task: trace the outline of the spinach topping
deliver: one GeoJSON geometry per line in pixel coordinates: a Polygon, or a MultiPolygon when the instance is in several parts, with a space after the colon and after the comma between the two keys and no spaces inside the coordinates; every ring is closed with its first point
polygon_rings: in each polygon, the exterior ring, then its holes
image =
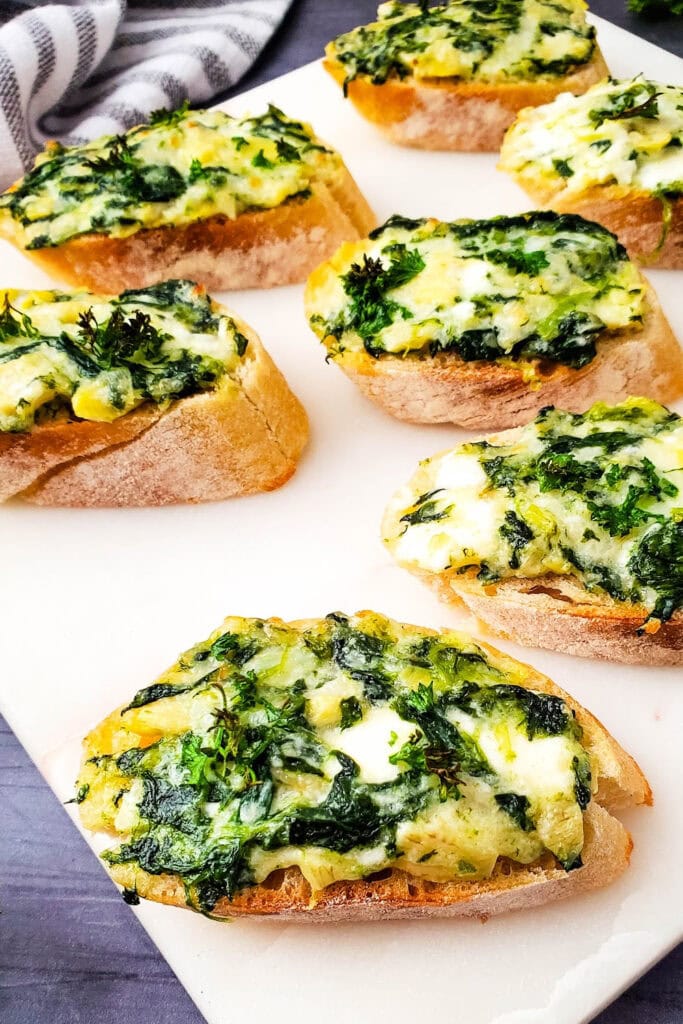
{"type": "Polygon", "coordinates": [[[7,295],[0,313],[0,364],[17,361],[17,370],[25,379],[24,391],[18,391],[15,413],[0,417],[0,431],[28,431],[52,409],[65,409],[81,419],[116,418],[148,400],[159,404],[211,388],[223,377],[234,354],[241,358],[249,344],[230,318],[223,318],[228,329],[215,357],[194,348],[193,334],[218,336],[222,319],[213,312],[211,299],[191,281],[168,281],[146,289],[130,290],[110,300],[93,296],[54,292],[44,299],[42,293],[18,293],[13,307],[7,295]],[[74,322],[71,313],[63,320],[60,314],[61,302],[78,303],[74,322]],[[80,399],[84,393],[97,395],[94,412],[80,399]],[[25,307],[21,312],[15,306],[20,303],[25,307]],[[40,322],[50,325],[38,330],[40,322]],[[231,335],[235,353],[230,351],[231,335]],[[47,361],[51,372],[44,370],[47,361]]]}
{"type": "MultiPolygon", "coordinates": [[[[607,120],[618,120],[634,118],[656,119],[659,113],[657,101],[658,95],[656,84],[646,81],[637,81],[622,92],[615,92],[609,95],[605,106],[590,110],[589,115],[590,120],[597,129],[607,120]]],[[[616,86],[616,80],[612,80],[616,86]]]]}
{"type": "Polygon", "coordinates": [[[174,111],[158,110],[151,115],[149,124],[137,126],[122,135],[106,136],[80,146],[66,147],[52,142],[16,187],[0,196],[0,206],[23,230],[20,235],[24,247],[31,250],[61,245],[69,239],[94,232],[122,236],[143,228],[186,223],[216,215],[237,217],[243,210],[271,205],[270,193],[251,168],[257,168],[282,191],[282,202],[304,195],[317,171],[321,153],[334,162],[334,153],[321,145],[306,125],[290,119],[276,107],[270,106],[265,114],[252,118],[235,118],[220,111],[191,111],[186,104],[174,111]],[[290,176],[278,176],[284,164],[292,166],[290,176]]]}
{"type": "MultiPolygon", "coordinates": [[[[506,490],[511,497],[553,494],[560,496],[566,508],[582,509],[595,526],[582,534],[582,543],[601,542],[604,536],[626,541],[630,552],[625,567],[618,561],[608,566],[593,558],[587,549],[582,555],[566,540],[560,543],[562,554],[578,573],[587,587],[601,589],[617,600],[652,604],[648,618],[666,621],[683,605],[683,523],[673,503],[681,493],[683,470],[662,471],[640,450],[645,439],[662,437],[682,427],[680,417],[655,403],[634,399],[610,409],[599,404],[584,414],[571,414],[548,408],[541,411],[534,424],[541,444],[540,450],[518,449],[514,453],[494,454],[501,446],[480,442],[467,447],[480,453],[480,462],[493,487],[506,490]],[[651,600],[644,592],[647,588],[655,595],[651,600]]],[[[499,532],[512,546],[509,568],[520,569],[520,554],[533,537],[532,528],[514,512],[508,511],[499,532]]]]}
{"type": "Polygon", "coordinates": [[[504,74],[494,62],[499,49],[519,32],[526,7],[538,21],[538,26],[530,42],[520,40],[519,53],[506,63],[505,77],[522,79],[542,75],[549,76],[564,75],[573,68],[590,60],[594,47],[594,30],[586,24],[580,8],[572,3],[559,3],[549,0],[458,0],[432,5],[426,0],[416,3],[391,3],[380,6],[377,22],[357,28],[338,37],[333,44],[333,55],[346,71],[344,92],[355,78],[362,76],[379,85],[394,77],[402,79],[412,74],[424,77],[454,77],[496,79],[504,74]],[[543,36],[560,34],[566,37],[566,52],[561,58],[549,59],[543,55],[543,36]],[[436,70],[430,60],[436,58],[436,70]]]}
{"type": "Polygon", "coordinates": [[[506,511],[505,516],[505,521],[498,530],[510,545],[511,553],[509,561],[510,568],[518,569],[520,565],[520,552],[533,540],[534,534],[528,524],[513,511],[506,511]]]}
{"type": "MultiPolygon", "coordinates": [[[[479,723],[504,722],[509,729],[523,727],[527,738],[564,735],[575,751],[576,792],[567,796],[585,808],[590,797],[590,772],[575,717],[559,697],[525,690],[511,681],[477,646],[465,644],[455,635],[396,634],[393,623],[376,615],[354,618],[335,613],[303,630],[247,619],[186,653],[166,677],[140,691],[122,713],[122,729],[130,710],[191,693],[201,701],[205,726],[162,735],[148,746],[127,749],[115,758],[95,756],[87,762],[94,774],[78,791],[88,795],[100,774],[117,770],[124,778],[114,806],[135,780],[139,821],[123,843],[103,855],[109,864],[134,864],[150,874],[175,873],[182,877],[190,904],[210,913],[219,901],[255,883],[254,855],[310,847],[337,854],[377,850],[389,867],[401,855],[398,828],[450,800],[455,808],[466,807],[472,781],[489,788],[492,812],[503,811],[523,834],[535,835],[528,797],[511,791],[486,758],[477,739],[455,721],[460,711],[479,723]],[[372,704],[395,711],[413,730],[409,739],[386,754],[399,773],[387,782],[363,782],[361,767],[346,751],[328,746],[310,722],[309,700],[340,671],[365,683],[372,679],[385,693],[343,698],[339,705],[342,737],[374,709],[372,704]],[[299,657],[307,659],[300,678],[284,687],[273,673],[273,663],[299,657]],[[407,687],[401,680],[405,672],[424,672],[431,681],[407,687]],[[281,799],[282,772],[296,774],[297,787],[281,799]],[[247,667],[256,654],[270,653],[262,670],[247,667]],[[314,784],[314,795],[307,795],[306,780],[314,784]]],[[[479,869],[469,862],[453,872],[474,875],[479,869]]],[[[433,847],[415,857],[422,863],[439,851],[433,847]]],[[[567,859],[563,838],[556,855],[567,859]]]]}
{"type": "Polygon", "coordinates": [[[405,523],[404,529],[411,525],[419,523],[433,522],[446,518],[452,510],[452,505],[441,508],[435,499],[437,495],[443,493],[443,489],[436,489],[418,496],[412,509],[401,517],[400,522],[405,523]]]}
{"type": "Polygon", "coordinates": [[[387,297],[387,292],[400,287],[412,279],[424,269],[425,263],[418,251],[407,249],[405,245],[398,244],[385,247],[383,251],[389,258],[388,267],[380,260],[364,255],[362,264],[352,264],[350,269],[343,277],[343,285],[350,302],[333,333],[354,330],[365,340],[366,350],[375,357],[382,351],[373,345],[374,336],[393,322],[397,315],[407,318],[411,315],[405,307],[387,297]]]}
{"type": "Polygon", "coordinates": [[[642,321],[642,282],[616,237],[598,225],[573,215],[543,211],[520,215],[451,223],[393,217],[370,234],[365,253],[339,276],[346,300],[323,311],[313,296],[309,317],[311,327],[326,343],[333,359],[348,350],[361,349],[374,358],[454,354],[465,360],[548,360],[579,369],[594,359],[599,338],[611,330],[631,330],[642,321]],[[470,270],[482,278],[481,294],[471,295],[470,270]],[[615,306],[606,323],[599,314],[613,295],[615,306]],[[420,291],[420,276],[431,274],[428,292],[420,291]],[[425,294],[432,294],[433,309],[425,310],[425,294]],[[432,267],[448,267],[434,280],[432,267]],[[406,328],[392,329],[403,320],[406,328]],[[409,286],[415,280],[415,298],[409,286]],[[460,287],[466,294],[452,294],[460,287]]]}
{"type": "Polygon", "coordinates": [[[340,704],[340,726],[342,730],[348,729],[362,719],[363,715],[363,709],[359,700],[355,697],[343,698],[340,704]]]}

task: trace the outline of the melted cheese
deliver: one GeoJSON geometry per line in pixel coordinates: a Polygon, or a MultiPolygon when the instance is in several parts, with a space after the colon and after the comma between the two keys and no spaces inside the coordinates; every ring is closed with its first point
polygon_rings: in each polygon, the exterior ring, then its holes
{"type": "Polygon", "coordinates": [[[148,400],[164,403],[173,397],[214,386],[223,375],[235,371],[240,361],[241,342],[245,342],[230,317],[213,315],[210,300],[192,283],[176,282],[168,294],[153,288],[113,299],[85,292],[29,291],[10,290],[0,293],[0,307],[4,304],[3,322],[0,326],[0,432],[30,430],[38,417],[69,416],[99,422],[111,422],[148,400]],[[117,348],[116,340],[140,316],[148,325],[131,351],[117,348]],[[106,343],[92,340],[92,330],[84,329],[84,318],[102,330],[118,316],[124,320],[106,343]],[[146,339],[150,330],[156,340],[153,354],[146,339]],[[188,309],[204,326],[193,326],[187,315],[188,309]]]}
{"type": "Polygon", "coordinates": [[[683,190],[683,88],[636,79],[619,81],[607,79],[577,97],[566,92],[549,104],[524,111],[508,132],[501,151],[501,169],[530,181],[542,182],[555,189],[561,188],[568,197],[596,186],[615,185],[634,191],[676,193],[683,190]]]}

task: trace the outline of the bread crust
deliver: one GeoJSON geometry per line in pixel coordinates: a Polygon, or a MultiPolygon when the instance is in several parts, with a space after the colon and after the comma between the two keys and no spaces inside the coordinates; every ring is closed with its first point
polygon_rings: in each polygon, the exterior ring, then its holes
{"type": "MultiPolygon", "coordinates": [[[[435,916],[466,916],[483,918],[560,899],[608,884],[627,868],[633,844],[628,833],[611,811],[652,802],[651,790],[640,768],[596,718],[552,681],[529,665],[523,665],[525,687],[562,697],[576,714],[599,786],[584,815],[585,837],[582,868],[567,873],[549,853],[528,866],[501,859],[491,878],[478,881],[431,882],[396,868],[381,872],[378,877],[335,883],[314,894],[297,867],[275,871],[262,883],[241,891],[231,900],[221,898],[212,915],[216,917],[270,917],[307,923],[341,920],[370,920],[435,916]]],[[[168,874],[152,875],[129,863],[109,867],[115,881],[144,897],[163,903],[192,908],[180,877],[168,874]]],[[[84,758],[112,751],[121,725],[121,709],[117,709],[85,739],[84,758]]],[[[476,641],[504,669],[507,665],[519,671],[520,663],[478,640],[476,641]]],[[[435,635],[437,631],[400,624],[403,632],[435,635]]],[[[98,827],[87,819],[87,801],[80,809],[85,827],[98,827]]],[[[308,620],[291,624],[302,629],[310,624],[308,620]]]]}
{"type": "Polygon", "coordinates": [[[236,379],[225,376],[216,389],[177,400],[164,409],[149,403],[109,424],[71,421],[54,426],[39,426],[26,435],[0,435],[1,498],[17,495],[30,503],[53,506],[92,507],[141,506],[204,502],[275,489],[291,478],[308,437],[308,421],[305,411],[253,331],[244,322],[232,316],[238,328],[249,342],[236,379]]]}
{"type": "MultiPolygon", "coordinates": [[[[316,182],[308,198],[293,198],[270,210],[250,210],[232,220],[224,216],[215,216],[182,225],[142,229],[123,238],[93,233],[73,238],[55,247],[22,251],[49,274],[67,283],[110,294],[130,288],[142,288],[174,277],[198,281],[211,290],[266,288],[303,281],[312,269],[332,254],[345,241],[364,237],[376,224],[376,218],[344,164],[336,179],[327,183],[316,182]]],[[[14,235],[5,228],[5,237],[15,243],[14,235]]]]}
{"type": "Polygon", "coordinates": [[[679,610],[655,632],[637,634],[647,615],[644,608],[615,601],[606,595],[592,594],[572,578],[550,574],[534,579],[511,578],[491,584],[484,584],[474,577],[448,572],[431,579],[427,574],[419,573],[447,601],[459,600],[495,633],[528,647],[541,647],[581,657],[597,658],[621,663],[664,667],[683,665],[683,613],[679,610]]]}
{"type": "MultiPolygon", "coordinates": [[[[360,76],[347,84],[347,95],[361,115],[378,127],[391,141],[402,145],[426,149],[470,152],[499,150],[505,132],[522,108],[546,104],[563,92],[582,93],[609,73],[597,44],[590,62],[569,75],[516,82],[463,81],[458,79],[423,79],[390,77],[385,83],[375,85],[366,76],[360,76]]],[[[343,65],[334,57],[334,45],[329,43],[323,65],[336,81],[343,85],[346,75],[343,65]]]]}
{"type": "Polygon", "coordinates": [[[535,360],[536,381],[526,379],[523,368],[513,362],[464,361],[457,353],[440,353],[435,356],[385,356],[375,359],[365,352],[345,351],[334,360],[365,395],[394,417],[413,423],[451,423],[473,430],[498,430],[527,423],[543,406],[556,405],[572,412],[584,412],[597,398],[614,404],[633,394],[646,394],[665,404],[683,393],[683,354],[653,291],[648,286],[646,294],[646,312],[642,328],[618,332],[606,332],[599,342],[596,357],[584,367],[576,369],[548,361],[535,360]]]}

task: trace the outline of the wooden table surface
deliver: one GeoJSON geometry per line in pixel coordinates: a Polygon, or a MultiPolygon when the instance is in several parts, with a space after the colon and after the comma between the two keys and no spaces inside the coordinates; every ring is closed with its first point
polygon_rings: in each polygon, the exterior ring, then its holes
{"type": "MultiPolygon", "coordinates": [[[[116,891],[4,721],[0,718],[0,1017],[1,1024],[202,1024],[203,1018],[116,891]]],[[[318,57],[326,40],[355,24],[371,20],[378,0],[295,0],[286,21],[257,64],[233,92],[241,91],[318,57]]],[[[668,956],[596,1019],[596,1024],[683,1024],[683,945],[668,956]]],[[[598,14],[675,53],[683,56],[683,18],[640,18],[626,13],[622,0],[593,0],[591,7],[598,14]]]]}

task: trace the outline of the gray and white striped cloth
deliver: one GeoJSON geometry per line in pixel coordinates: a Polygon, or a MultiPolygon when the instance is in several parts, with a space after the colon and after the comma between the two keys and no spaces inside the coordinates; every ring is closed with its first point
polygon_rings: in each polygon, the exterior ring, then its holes
{"type": "Polygon", "coordinates": [[[23,174],[47,139],[55,138],[72,145],[108,133],[117,133],[144,120],[153,109],[178,107],[188,97],[193,105],[206,103],[214,96],[236,82],[249,68],[285,14],[291,0],[67,0],[55,4],[39,0],[0,0],[0,187],[4,187],[23,174]]]}

